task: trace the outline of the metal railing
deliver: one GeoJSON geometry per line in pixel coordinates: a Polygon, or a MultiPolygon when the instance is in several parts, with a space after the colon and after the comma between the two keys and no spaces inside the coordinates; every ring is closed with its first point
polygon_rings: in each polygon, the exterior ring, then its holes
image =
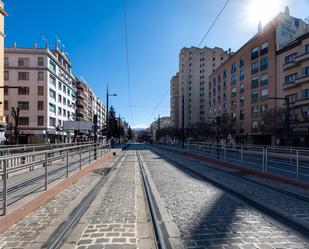
{"type": "Polygon", "coordinates": [[[267,146],[242,145],[238,144],[234,145],[221,145],[199,142],[185,143],[185,150],[195,152],[210,158],[239,165],[245,168],[257,170],[270,175],[282,177],[302,183],[309,184],[309,150],[302,148],[267,146]]]}
{"type": "Polygon", "coordinates": [[[68,177],[69,173],[77,169],[81,170],[83,165],[91,162],[104,155],[110,151],[110,146],[101,143],[93,144],[88,143],[79,145],[71,144],[61,148],[47,149],[39,151],[23,153],[0,157],[0,174],[2,178],[2,190],[0,193],[0,201],[2,201],[2,208],[4,216],[7,212],[7,205],[14,203],[18,199],[20,199],[30,194],[39,189],[47,190],[50,183],[63,177],[68,177]]]}

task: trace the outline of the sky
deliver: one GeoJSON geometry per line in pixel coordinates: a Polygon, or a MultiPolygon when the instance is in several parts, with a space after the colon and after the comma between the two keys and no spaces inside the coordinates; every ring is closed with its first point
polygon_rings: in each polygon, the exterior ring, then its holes
{"type": "MultiPolygon", "coordinates": [[[[73,73],[77,76],[82,76],[105,104],[106,100],[106,89],[108,84],[110,93],[117,93],[118,97],[109,97],[110,104],[114,106],[116,113],[122,117],[133,127],[147,127],[157,116],[169,116],[170,108],[169,89],[171,77],[178,71],[178,61],[179,51],[184,47],[198,46],[213,21],[227,0],[82,0],[4,0],[5,6],[8,16],[5,20],[5,46],[11,46],[15,40],[18,47],[32,47],[35,42],[42,48],[45,43],[42,37],[46,37],[52,48],[57,38],[61,41],[64,50],[68,52],[73,65],[73,73]],[[126,36],[125,27],[127,28],[128,65],[126,54],[126,36]],[[124,12],[127,18],[127,27],[125,24],[124,12]],[[127,66],[129,65],[129,80],[127,66]]],[[[288,5],[290,9],[290,14],[296,17],[303,18],[309,17],[309,0],[230,0],[223,12],[201,46],[229,48],[235,51],[239,48],[257,32],[258,21],[262,20],[264,24],[288,5]]]]}

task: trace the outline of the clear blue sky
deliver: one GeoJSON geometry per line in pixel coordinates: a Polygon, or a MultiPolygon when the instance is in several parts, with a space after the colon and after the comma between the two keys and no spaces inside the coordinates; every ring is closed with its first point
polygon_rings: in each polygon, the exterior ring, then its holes
{"type": "MultiPolygon", "coordinates": [[[[111,97],[111,103],[116,109],[132,126],[149,124],[160,112],[161,116],[169,115],[169,90],[170,78],[178,71],[178,55],[181,48],[185,46],[197,46],[226,0],[127,0],[128,43],[131,78],[131,90],[132,116],[129,107],[129,99],[127,78],[123,4],[123,0],[90,0],[86,1],[76,0],[14,0],[4,1],[9,15],[5,20],[6,46],[10,46],[15,40],[20,47],[30,47],[36,42],[43,47],[42,35],[46,36],[53,47],[56,35],[64,43],[73,63],[73,72],[78,76],[85,78],[99,97],[105,102],[106,85],[109,84],[110,91],[118,93],[118,97],[111,97]],[[165,95],[158,108],[154,108],[165,95]]],[[[289,5],[291,14],[303,18],[309,16],[309,0],[231,0],[222,15],[202,45],[212,47],[217,46],[226,49],[230,47],[235,51],[257,31],[257,16],[258,12],[253,5],[257,2],[269,3],[273,1],[277,4],[268,9],[265,4],[261,15],[271,15],[289,5]]]]}

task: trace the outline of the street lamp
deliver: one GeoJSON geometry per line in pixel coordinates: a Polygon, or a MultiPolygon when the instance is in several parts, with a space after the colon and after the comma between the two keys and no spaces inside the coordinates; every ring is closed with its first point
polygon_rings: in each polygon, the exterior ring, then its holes
{"type": "Polygon", "coordinates": [[[106,100],[106,117],[107,133],[107,142],[110,136],[109,125],[109,96],[117,96],[117,94],[115,93],[111,94],[110,95],[108,91],[108,87],[107,85],[106,100]]]}

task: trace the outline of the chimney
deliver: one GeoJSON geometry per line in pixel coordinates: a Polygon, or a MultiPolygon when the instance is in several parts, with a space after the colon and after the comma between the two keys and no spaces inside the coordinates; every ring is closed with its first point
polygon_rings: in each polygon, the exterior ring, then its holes
{"type": "Polygon", "coordinates": [[[258,33],[261,33],[263,28],[262,23],[263,22],[259,21],[258,26],[258,33]]]}
{"type": "Polygon", "coordinates": [[[12,47],[15,48],[17,47],[16,41],[14,41],[12,47]]]}

